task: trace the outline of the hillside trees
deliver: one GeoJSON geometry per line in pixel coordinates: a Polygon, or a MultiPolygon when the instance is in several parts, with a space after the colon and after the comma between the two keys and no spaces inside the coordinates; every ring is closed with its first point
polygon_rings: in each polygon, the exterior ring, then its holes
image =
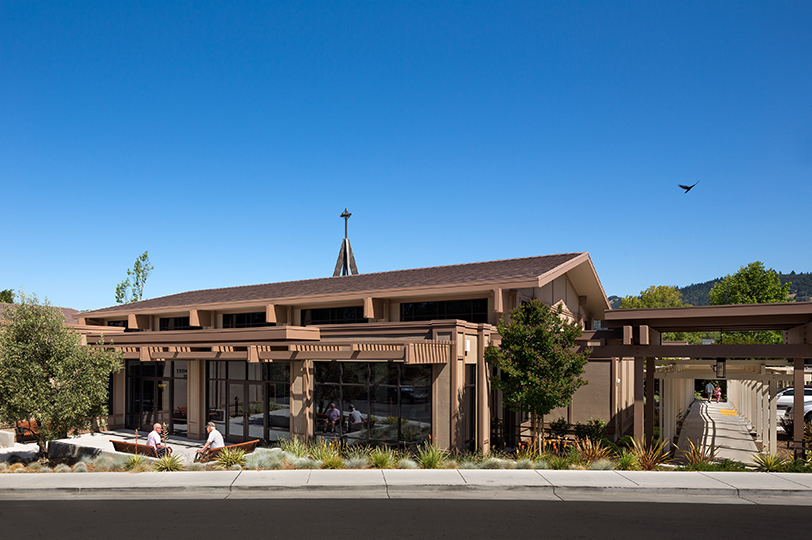
{"type": "MultiPolygon", "coordinates": [[[[650,286],[646,290],[642,291],[639,296],[627,296],[621,299],[620,304],[620,309],[657,308],[670,307],[678,307],[686,305],[683,301],[680,290],[674,286],[650,286]]],[[[664,341],[687,341],[691,343],[701,343],[701,337],[695,333],[681,332],[667,332],[662,334],[661,339],[664,341]]]]}

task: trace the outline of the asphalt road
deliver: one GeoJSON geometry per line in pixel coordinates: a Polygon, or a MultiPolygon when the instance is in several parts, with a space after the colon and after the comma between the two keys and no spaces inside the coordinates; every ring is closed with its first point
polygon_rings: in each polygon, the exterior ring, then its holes
{"type": "Polygon", "coordinates": [[[673,539],[699,538],[713,540],[763,538],[806,538],[812,525],[812,507],[699,504],[525,501],[439,500],[355,500],[351,499],[271,500],[142,500],[120,501],[66,500],[43,501],[25,500],[0,502],[0,536],[10,539],[35,539],[174,540],[280,539],[287,540],[310,539],[326,540],[361,539],[530,539],[543,538],[566,539],[673,539]]]}

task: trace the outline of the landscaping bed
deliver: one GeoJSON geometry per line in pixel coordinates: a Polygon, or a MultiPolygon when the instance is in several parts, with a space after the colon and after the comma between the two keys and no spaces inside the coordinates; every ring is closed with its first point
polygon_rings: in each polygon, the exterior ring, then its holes
{"type": "Polygon", "coordinates": [[[247,455],[241,450],[221,452],[216,461],[209,463],[189,463],[177,455],[156,459],[147,459],[142,456],[110,456],[30,460],[16,458],[0,463],[0,473],[44,473],[128,471],[135,472],[154,471],[340,469],[396,468],[405,469],[535,469],[578,470],[626,470],[763,471],[812,472],[812,460],[794,460],[764,454],[754,455],[754,461],[746,464],[729,460],[715,460],[713,452],[693,447],[674,456],[662,450],[662,445],[649,446],[626,437],[617,445],[604,440],[554,440],[543,445],[543,451],[527,448],[510,453],[493,453],[486,455],[474,453],[453,454],[426,442],[411,453],[384,446],[371,447],[319,442],[306,443],[295,438],[274,448],[259,448],[247,455]]]}

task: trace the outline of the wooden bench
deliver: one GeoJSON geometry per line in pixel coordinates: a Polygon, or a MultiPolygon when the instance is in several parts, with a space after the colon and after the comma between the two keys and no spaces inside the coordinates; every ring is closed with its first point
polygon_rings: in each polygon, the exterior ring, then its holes
{"type": "Polygon", "coordinates": [[[150,457],[159,458],[154,447],[148,445],[138,444],[126,441],[114,440],[109,441],[113,444],[115,451],[121,452],[123,453],[138,454],[150,457]]]}
{"type": "Polygon", "coordinates": [[[226,446],[210,450],[205,456],[201,458],[201,461],[210,461],[215,460],[221,451],[225,448],[232,450],[242,449],[246,454],[255,450],[260,441],[257,439],[250,441],[244,442],[226,446]]]}
{"type": "Polygon", "coordinates": [[[15,433],[15,438],[16,442],[20,443],[28,441],[36,440],[36,436],[38,433],[38,424],[36,420],[32,420],[30,421],[20,421],[16,422],[15,433]]]}

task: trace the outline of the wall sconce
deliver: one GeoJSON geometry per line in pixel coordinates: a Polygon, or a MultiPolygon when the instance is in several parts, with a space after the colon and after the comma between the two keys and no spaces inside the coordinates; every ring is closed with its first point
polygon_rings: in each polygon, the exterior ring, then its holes
{"type": "Polygon", "coordinates": [[[726,362],[725,358],[719,358],[719,356],[716,360],[716,364],[712,368],[715,372],[718,379],[726,379],[726,362]]]}

